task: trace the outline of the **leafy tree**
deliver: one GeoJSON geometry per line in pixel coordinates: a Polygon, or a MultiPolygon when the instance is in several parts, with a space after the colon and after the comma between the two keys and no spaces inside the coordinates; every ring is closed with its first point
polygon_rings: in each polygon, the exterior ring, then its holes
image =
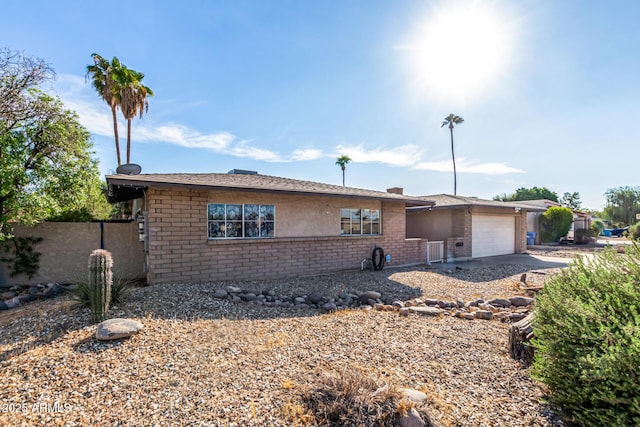
{"type": "Polygon", "coordinates": [[[11,223],[34,224],[49,217],[86,206],[96,192],[96,186],[99,182],[97,164],[91,157],[92,144],[89,133],[79,124],[77,115],[65,108],[59,99],[51,97],[38,89],[38,85],[52,77],[53,72],[42,60],[24,57],[7,49],[0,51],[0,92],[9,94],[11,102],[3,101],[3,109],[0,113],[0,240],[6,240],[11,234],[11,223]],[[16,85],[15,81],[21,81],[21,85],[16,85]]]}
{"type": "Polygon", "coordinates": [[[341,155],[343,156],[338,157],[336,163],[336,165],[340,166],[342,171],[343,179],[343,188],[345,185],[345,172],[346,166],[350,161],[351,163],[352,159],[346,155],[341,155]]]}
{"type": "Polygon", "coordinates": [[[540,220],[541,240],[544,242],[555,242],[567,234],[573,221],[573,213],[570,208],[562,207],[551,207],[541,215],[540,220]]]}
{"type": "Polygon", "coordinates": [[[458,194],[457,193],[457,181],[454,148],[453,131],[454,125],[462,124],[465,120],[461,117],[451,113],[442,121],[441,127],[448,125],[450,131],[451,141],[451,146],[452,156],[454,175],[454,195],[458,194]]]}
{"type": "Polygon", "coordinates": [[[580,196],[578,192],[570,193],[566,191],[560,200],[560,204],[563,206],[573,210],[579,210],[581,207],[581,203],[580,196]]]}
{"type": "Polygon", "coordinates": [[[121,98],[121,88],[118,81],[114,76],[122,66],[119,60],[115,57],[110,62],[98,54],[94,53],[91,55],[95,64],[86,66],[86,79],[90,78],[94,88],[98,94],[109,106],[111,110],[114,130],[115,143],[118,165],[121,165],[121,159],[116,109],[119,107],[121,98]]]}
{"type": "Polygon", "coordinates": [[[637,223],[636,214],[640,212],[640,187],[621,186],[607,190],[605,194],[607,204],[604,209],[604,214],[605,218],[613,222],[625,226],[637,223]]]}
{"type": "Polygon", "coordinates": [[[520,187],[513,194],[509,195],[504,194],[498,195],[493,198],[494,200],[507,201],[516,201],[539,200],[544,199],[553,201],[559,203],[558,195],[554,192],[545,187],[540,188],[535,186],[531,188],[520,187]]]}

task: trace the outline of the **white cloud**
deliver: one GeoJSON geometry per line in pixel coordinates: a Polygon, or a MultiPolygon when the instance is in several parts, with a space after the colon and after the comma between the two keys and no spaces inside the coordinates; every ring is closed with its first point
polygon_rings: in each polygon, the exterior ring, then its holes
{"type": "MultiPolygon", "coordinates": [[[[525,171],[508,166],[503,163],[491,162],[481,162],[469,161],[463,158],[461,158],[456,161],[456,171],[463,173],[471,173],[489,175],[498,175],[514,173],[524,173],[525,171]]],[[[453,172],[453,165],[451,160],[441,160],[443,161],[431,162],[419,162],[413,165],[413,169],[419,170],[443,172],[453,172]]]]}
{"type": "MultiPolygon", "coordinates": [[[[339,145],[329,152],[314,148],[296,149],[285,155],[256,145],[252,140],[242,139],[227,131],[205,134],[181,124],[171,123],[154,123],[147,120],[136,121],[135,130],[135,139],[140,142],[163,143],[176,145],[187,148],[194,148],[210,150],[221,154],[273,163],[314,160],[324,157],[335,157],[346,154],[356,163],[379,163],[395,167],[403,167],[413,170],[452,172],[452,164],[450,160],[430,162],[424,160],[425,151],[415,144],[407,144],[389,148],[385,147],[367,148],[364,144],[352,145],[339,145]]],[[[53,87],[67,107],[78,113],[81,124],[94,134],[113,137],[113,124],[110,110],[82,77],[71,75],[60,75],[53,87]]],[[[501,163],[469,161],[462,158],[456,162],[457,172],[496,175],[524,172],[501,163]]],[[[119,118],[119,126],[121,137],[126,133],[126,123],[119,118]]]]}
{"type": "Polygon", "coordinates": [[[367,163],[373,162],[387,164],[393,166],[411,167],[415,165],[416,161],[422,157],[423,152],[418,146],[411,144],[396,147],[388,149],[384,149],[380,147],[373,149],[368,149],[361,144],[356,146],[346,146],[340,145],[336,147],[337,155],[348,155],[354,162],[367,163]]]}

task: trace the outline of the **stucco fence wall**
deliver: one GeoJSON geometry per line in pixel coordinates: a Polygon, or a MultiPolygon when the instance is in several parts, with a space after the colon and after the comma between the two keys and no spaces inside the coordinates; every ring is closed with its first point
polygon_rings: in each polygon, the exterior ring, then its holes
{"type": "MultiPolygon", "coordinates": [[[[0,262],[0,284],[29,284],[53,282],[64,283],[72,282],[80,277],[85,277],[88,271],[88,257],[92,250],[100,248],[101,234],[101,224],[97,222],[71,223],[62,222],[46,222],[33,227],[17,225],[14,234],[18,237],[42,237],[42,241],[34,246],[34,250],[41,253],[39,273],[33,278],[29,279],[23,275],[10,277],[8,267],[0,262]]],[[[144,277],[144,262],[145,256],[142,243],[138,240],[138,227],[136,222],[118,223],[104,222],[103,227],[104,248],[112,253],[114,261],[114,275],[121,277],[132,278],[144,277]]]]}

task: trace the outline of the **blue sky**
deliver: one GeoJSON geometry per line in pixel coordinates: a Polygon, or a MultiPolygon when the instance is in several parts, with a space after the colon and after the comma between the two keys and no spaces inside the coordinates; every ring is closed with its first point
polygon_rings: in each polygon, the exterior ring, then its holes
{"type": "Polygon", "coordinates": [[[399,186],[410,196],[454,192],[449,130],[439,125],[450,112],[466,119],[454,132],[459,195],[487,198],[522,187],[545,186],[558,193],[579,191],[585,208],[602,209],[606,189],[624,185],[637,185],[638,131],[634,123],[640,116],[640,1],[523,0],[519,1],[286,1],[103,1],[29,1],[5,3],[0,19],[0,45],[46,59],[58,73],[52,88],[92,133],[102,173],[112,173],[117,165],[109,108],[83,79],[93,51],[107,58],[117,56],[125,65],[146,74],[144,82],[155,91],[146,117],[133,121],[132,161],[141,164],[145,173],[190,172],[226,172],[233,168],[256,170],[263,174],[341,184],[341,172],[334,160],[344,153],[353,159],[346,172],[347,185],[378,190],[399,186]]]}

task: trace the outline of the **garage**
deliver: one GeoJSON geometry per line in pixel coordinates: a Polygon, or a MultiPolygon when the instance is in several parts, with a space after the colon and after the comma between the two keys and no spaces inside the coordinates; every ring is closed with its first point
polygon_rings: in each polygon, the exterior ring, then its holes
{"type": "Polygon", "coordinates": [[[478,215],[472,215],[472,258],[509,254],[515,253],[515,217],[502,215],[478,215]]]}

